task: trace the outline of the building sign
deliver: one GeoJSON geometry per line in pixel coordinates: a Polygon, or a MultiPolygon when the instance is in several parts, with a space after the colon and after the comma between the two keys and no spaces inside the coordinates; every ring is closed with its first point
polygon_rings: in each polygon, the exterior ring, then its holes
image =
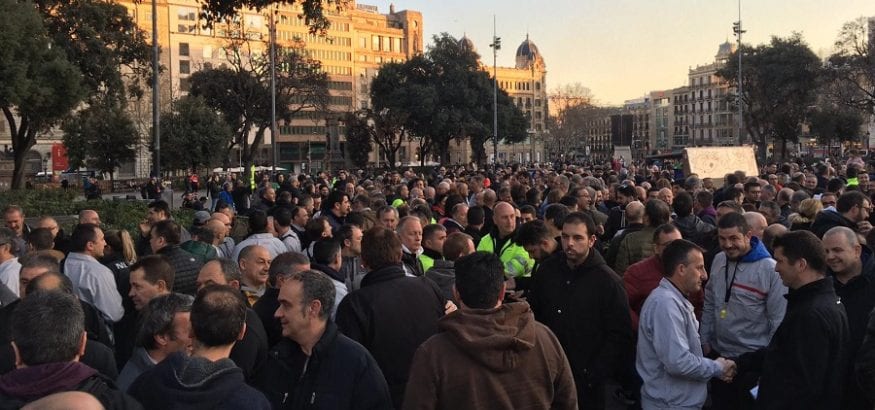
{"type": "Polygon", "coordinates": [[[52,163],[52,171],[66,171],[69,167],[69,163],[67,155],[67,151],[63,144],[53,144],[51,149],[52,163]]]}

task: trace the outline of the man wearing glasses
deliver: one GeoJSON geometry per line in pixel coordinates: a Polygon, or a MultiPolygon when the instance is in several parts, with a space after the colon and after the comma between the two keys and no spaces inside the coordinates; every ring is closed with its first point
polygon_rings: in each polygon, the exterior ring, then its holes
{"type": "Polygon", "coordinates": [[[836,202],[834,211],[825,209],[820,213],[817,216],[811,227],[812,232],[820,238],[830,229],[837,226],[844,226],[849,228],[860,234],[865,235],[872,229],[872,225],[868,221],[872,206],[872,203],[866,195],[858,191],[848,191],[841,195],[836,202]]]}

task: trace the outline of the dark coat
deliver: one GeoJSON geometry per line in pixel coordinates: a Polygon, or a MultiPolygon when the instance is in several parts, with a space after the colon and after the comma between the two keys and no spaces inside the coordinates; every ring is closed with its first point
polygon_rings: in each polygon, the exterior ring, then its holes
{"type": "Polygon", "coordinates": [[[130,397],[117,390],[113,382],[90,367],[80,362],[61,362],[44,364],[12,370],[0,377],[0,410],[19,409],[25,404],[54,393],[69,391],[77,391],[86,392],[94,396],[107,410],[136,409],[143,409],[141,405],[130,397]]]}
{"type": "Polygon", "coordinates": [[[737,362],[740,373],[748,370],[759,371],[761,375],[756,405],[758,409],[780,410],[785,409],[840,409],[848,357],[847,346],[849,335],[847,316],[835,293],[831,278],[826,278],[805,285],[785,295],[788,300],[786,315],[767,347],[741,356],[737,362]]]}
{"type": "Polygon", "coordinates": [[[232,349],[229,356],[242,371],[247,381],[251,379],[255,371],[267,357],[269,349],[267,334],[263,325],[257,314],[251,309],[247,308],[245,321],[246,325],[246,331],[243,339],[237,342],[232,349]]]}
{"type": "Polygon", "coordinates": [[[696,215],[691,214],[684,217],[677,217],[672,223],[677,227],[683,238],[698,244],[702,242],[702,236],[715,230],[715,226],[705,222],[696,215]]]}
{"type": "Polygon", "coordinates": [[[861,389],[868,397],[870,401],[875,402],[875,310],[869,316],[869,320],[863,342],[857,353],[854,364],[855,368],[856,380],[860,385],[861,389]]]}
{"type": "Polygon", "coordinates": [[[279,289],[268,287],[265,292],[252,307],[252,309],[260,320],[266,333],[268,347],[276,345],[282,338],[282,331],[280,321],[273,316],[280,305],[278,299],[279,289]]]}
{"type": "Polygon", "coordinates": [[[857,230],[857,225],[853,222],[846,218],[836,211],[825,210],[819,213],[818,213],[815,219],[812,223],[810,229],[818,238],[822,238],[825,233],[830,229],[837,226],[842,226],[850,228],[856,232],[857,230]]]}
{"type": "Polygon", "coordinates": [[[407,277],[400,266],[389,266],[368,273],[362,281],[361,288],[347,295],[338,307],[336,318],[337,325],[344,334],[363,345],[372,354],[386,378],[396,407],[400,406],[414,353],[421,344],[438,331],[438,321],[444,314],[445,299],[435,282],[423,277],[407,277]]]}
{"type": "Polygon", "coordinates": [[[849,364],[843,396],[843,409],[853,410],[858,409],[873,410],[873,404],[865,396],[853,373],[853,364],[856,360],[857,355],[865,335],[870,313],[875,307],[875,261],[870,252],[866,252],[861,274],[851,279],[844,285],[833,277],[833,282],[836,294],[840,299],[847,315],[850,337],[848,343],[849,364]]]}
{"type": "Polygon", "coordinates": [[[310,409],[340,410],[345,409],[380,410],[393,408],[385,379],[373,357],[359,344],[339,333],[335,324],[329,321],[323,334],[313,349],[309,358],[303,352],[298,344],[285,337],[270,351],[269,358],[259,370],[252,384],[268,398],[274,410],[310,409]]]}
{"type": "MultiPolygon", "coordinates": [[[[600,391],[605,380],[616,371],[632,365],[619,363],[632,348],[633,335],[627,297],[621,280],[607,265],[599,253],[592,250],[586,260],[575,268],[568,267],[567,256],[563,253],[552,256],[544,261],[533,281],[529,302],[537,320],[546,325],[556,334],[568,357],[577,386],[579,398],[583,400],[600,391]]],[[[588,403],[581,401],[581,409],[588,403]]]]}

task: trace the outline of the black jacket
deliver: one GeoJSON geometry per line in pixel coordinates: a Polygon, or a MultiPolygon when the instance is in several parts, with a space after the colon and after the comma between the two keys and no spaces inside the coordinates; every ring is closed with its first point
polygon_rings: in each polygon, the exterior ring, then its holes
{"type": "Polygon", "coordinates": [[[268,287],[265,292],[252,307],[252,309],[260,320],[266,333],[268,347],[276,345],[282,339],[282,331],[280,321],[273,316],[279,307],[278,297],[279,289],[268,287]]]}
{"type": "Polygon", "coordinates": [[[444,314],[444,307],[446,300],[435,283],[424,277],[407,277],[400,266],[389,266],[368,273],[362,281],[361,288],[347,295],[338,307],[336,318],[337,325],[344,334],[363,345],[373,356],[385,376],[396,407],[400,407],[413,356],[418,346],[438,331],[438,321],[444,314]]]}
{"type": "Polygon", "coordinates": [[[812,223],[810,229],[818,238],[822,238],[825,233],[830,229],[837,226],[842,226],[850,228],[856,232],[857,228],[856,224],[843,216],[837,212],[825,210],[819,213],[818,213],[815,219],[812,223]]]}
{"type": "Polygon", "coordinates": [[[251,379],[255,371],[267,357],[269,349],[267,334],[263,325],[257,314],[252,309],[247,308],[245,321],[246,325],[246,330],[243,339],[237,342],[232,349],[229,356],[242,371],[247,381],[251,379]]]}
{"type": "Polygon", "coordinates": [[[847,344],[849,336],[847,316],[835,293],[832,280],[825,278],[805,285],[787,294],[788,302],[785,317],[767,347],[741,356],[737,361],[739,372],[760,371],[761,375],[756,405],[758,409],[778,410],[785,409],[841,409],[841,397],[848,363],[847,344]]]}
{"type": "Polygon", "coordinates": [[[865,337],[854,361],[856,380],[860,385],[862,391],[866,394],[871,402],[875,402],[875,310],[870,315],[865,337]]]}
{"type": "Polygon", "coordinates": [[[618,362],[632,349],[632,329],[627,296],[620,278],[608,267],[600,254],[592,249],[586,260],[574,269],[568,266],[566,254],[562,253],[549,257],[540,267],[533,281],[529,302],[537,320],[546,325],[555,333],[565,350],[577,385],[579,398],[585,396],[588,390],[599,389],[603,382],[616,371],[632,363],[622,364],[618,362]]]}
{"type": "Polygon", "coordinates": [[[404,266],[408,269],[410,274],[419,277],[423,277],[424,273],[423,267],[417,255],[403,251],[402,254],[402,262],[404,266]]]}
{"type": "Polygon", "coordinates": [[[106,410],[139,409],[143,408],[140,404],[129,396],[117,390],[112,380],[102,375],[94,369],[80,362],[64,362],[37,365],[13,370],[0,377],[0,410],[19,409],[25,404],[55,393],[69,391],[77,391],[89,393],[100,401],[106,410]]]}
{"type": "Polygon", "coordinates": [[[844,385],[845,389],[842,396],[843,404],[841,408],[851,410],[862,409],[873,410],[873,403],[866,398],[860,385],[854,376],[853,365],[865,335],[870,313],[875,307],[875,262],[870,251],[864,254],[865,260],[861,274],[851,279],[844,285],[833,277],[833,282],[836,294],[840,299],[847,315],[850,337],[847,344],[848,348],[849,362],[848,371],[844,385]]]}
{"type": "Polygon", "coordinates": [[[285,337],[271,350],[269,358],[259,370],[252,384],[268,398],[274,410],[297,409],[312,409],[339,410],[345,409],[380,410],[393,408],[385,379],[373,357],[359,344],[339,333],[335,324],[329,321],[323,334],[313,349],[309,358],[303,352],[298,344],[285,337]]]}
{"type": "Polygon", "coordinates": [[[692,214],[691,215],[676,218],[672,223],[677,227],[683,238],[698,244],[703,242],[703,236],[708,233],[715,230],[715,226],[707,223],[697,216],[692,214]]]}
{"type": "Polygon", "coordinates": [[[182,249],[177,245],[168,245],[158,250],[157,254],[165,257],[174,268],[175,272],[175,276],[173,288],[174,292],[192,295],[196,295],[196,279],[200,269],[202,266],[197,257],[182,249]]]}
{"type": "Polygon", "coordinates": [[[183,353],[174,353],[152,368],[140,375],[129,388],[129,394],[141,402],[146,410],[184,409],[189,410],[201,409],[205,410],[220,409],[234,410],[238,409],[269,410],[270,406],[263,394],[246,384],[241,370],[230,359],[222,359],[214,362],[198,357],[189,357],[183,353]]]}

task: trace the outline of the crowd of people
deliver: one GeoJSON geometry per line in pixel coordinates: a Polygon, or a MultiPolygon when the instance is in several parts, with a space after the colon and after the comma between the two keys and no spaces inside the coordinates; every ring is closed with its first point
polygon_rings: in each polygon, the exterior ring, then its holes
{"type": "MultiPolygon", "coordinates": [[[[759,175],[727,174],[721,182],[691,174],[678,179],[674,168],[621,163],[613,167],[509,166],[485,170],[441,166],[425,174],[392,171],[260,176],[251,185],[232,175],[205,178],[206,198],[190,197],[187,205],[197,209],[190,227],[173,220],[168,203],[154,199],[137,231],[102,230],[99,212],[83,210],[69,236],[50,215],[25,224],[25,210],[13,205],[4,209],[0,234],[0,338],[0,408],[226,409],[599,409],[618,405],[648,409],[873,409],[875,395],[875,276],[872,165],[855,155],[842,164],[792,162],[765,166],[759,175]]],[[[146,196],[159,198],[160,184],[152,180],[146,196]]],[[[196,176],[187,180],[196,194],[201,181],[196,176]]]]}

